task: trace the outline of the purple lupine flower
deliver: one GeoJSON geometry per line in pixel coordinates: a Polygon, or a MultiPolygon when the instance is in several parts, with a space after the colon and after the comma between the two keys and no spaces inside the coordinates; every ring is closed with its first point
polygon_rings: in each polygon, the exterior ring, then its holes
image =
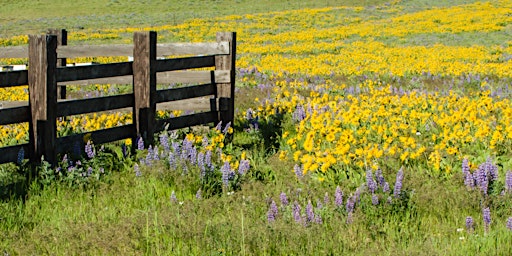
{"type": "Polygon", "coordinates": [[[404,177],[403,168],[400,168],[400,169],[397,174],[396,179],[394,190],[394,197],[397,198],[399,197],[401,192],[402,186],[402,182],[404,177]]]}
{"type": "Polygon", "coordinates": [[[251,120],[254,118],[254,110],[253,112],[252,108],[250,108],[246,110],[246,114],[245,116],[246,120],[250,121],[251,120]]]}
{"type": "Polygon", "coordinates": [[[95,155],[94,148],[90,140],[89,140],[85,146],[85,151],[88,158],[90,159],[94,158],[95,155]]]}
{"type": "Polygon", "coordinates": [[[373,174],[371,170],[367,170],[366,173],[366,177],[367,185],[368,189],[372,194],[375,193],[375,192],[377,188],[377,184],[373,178],[373,174]]]}
{"type": "Polygon", "coordinates": [[[491,223],[491,215],[489,207],[485,207],[487,208],[484,208],[482,212],[483,216],[483,220],[485,225],[486,232],[487,232],[491,223]]]}
{"type": "Polygon", "coordinates": [[[464,158],[462,161],[462,174],[464,175],[469,172],[470,172],[469,162],[467,158],[464,158]]]}
{"type": "Polygon", "coordinates": [[[203,152],[199,152],[197,156],[197,166],[199,167],[200,171],[200,176],[202,180],[206,174],[205,157],[205,156],[203,152]]]}
{"type": "Polygon", "coordinates": [[[205,165],[211,169],[209,170],[213,170],[214,168],[214,163],[212,161],[212,154],[213,154],[211,150],[208,150],[205,155],[205,165]]]}
{"type": "Polygon", "coordinates": [[[313,206],[310,199],[309,201],[308,199],[308,203],[306,207],[306,224],[313,222],[315,218],[315,215],[313,210],[313,206]]]}
{"type": "Polygon", "coordinates": [[[466,219],[466,227],[467,231],[471,233],[474,229],[474,221],[472,217],[471,216],[467,216],[466,219]]]}
{"type": "Polygon", "coordinates": [[[174,153],[173,152],[169,152],[168,155],[168,161],[170,169],[175,169],[177,168],[176,163],[177,161],[174,153]]]}
{"type": "Polygon", "coordinates": [[[507,191],[512,192],[512,172],[510,169],[508,172],[507,170],[505,181],[505,187],[507,191]]]}
{"type": "Polygon", "coordinates": [[[299,122],[306,118],[306,113],[304,107],[301,105],[297,105],[295,110],[292,115],[293,122],[294,121],[299,122]]]}
{"type": "Polygon", "coordinates": [[[284,206],[286,206],[290,203],[289,202],[285,193],[283,192],[281,192],[280,197],[281,204],[284,206]]]}
{"type": "Polygon", "coordinates": [[[338,185],[335,191],[335,204],[338,208],[339,207],[343,204],[343,193],[338,185]]]}
{"type": "Polygon", "coordinates": [[[378,194],[372,194],[372,204],[374,205],[378,205],[379,203],[379,199],[377,195],[378,194]]]}
{"type": "Polygon", "coordinates": [[[87,176],[90,176],[93,172],[93,168],[89,166],[87,170],[87,176]]]}
{"type": "Polygon", "coordinates": [[[223,185],[227,187],[229,183],[229,178],[231,170],[231,169],[230,165],[228,161],[225,161],[222,167],[221,166],[222,179],[223,185]]]}
{"type": "Polygon", "coordinates": [[[296,173],[297,178],[299,178],[299,179],[303,177],[303,172],[301,167],[297,164],[295,164],[294,169],[295,175],[296,173]]]}
{"type": "Polygon", "coordinates": [[[509,217],[507,220],[506,226],[508,230],[512,231],[512,217],[509,217]]]}
{"type": "Polygon", "coordinates": [[[146,163],[147,165],[151,165],[153,158],[153,149],[151,145],[148,147],[148,151],[146,157],[146,163]]]}
{"type": "Polygon", "coordinates": [[[174,142],[174,140],[171,144],[172,150],[175,155],[178,156],[181,154],[181,146],[179,142],[174,142]]]}
{"type": "Polygon", "coordinates": [[[157,146],[155,146],[153,152],[153,160],[157,161],[158,160],[160,159],[159,152],[159,150],[157,146]]]}
{"type": "Polygon", "coordinates": [[[222,133],[227,134],[229,130],[229,129],[231,126],[231,122],[228,122],[222,131],[222,133]]]}
{"type": "Polygon", "coordinates": [[[315,217],[315,222],[318,224],[322,224],[323,222],[322,218],[320,214],[316,214],[315,217]]]}
{"type": "Polygon", "coordinates": [[[475,180],[476,185],[478,186],[485,196],[486,195],[487,195],[489,180],[486,172],[483,165],[480,165],[473,175],[475,180]]]}
{"type": "Polygon", "coordinates": [[[216,125],[215,129],[219,131],[221,131],[222,127],[222,121],[221,121],[216,125]]]}
{"type": "Polygon", "coordinates": [[[159,137],[160,143],[163,147],[164,148],[164,152],[168,152],[170,150],[169,139],[167,134],[166,132],[162,134],[159,137]]]}
{"type": "Polygon", "coordinates": [[[137,149],[140,150],[144,150],[144,142],[143,138],[139,136],[137,139],[137,149]]]}
{"type": "Polygon", "coordinates": [[[294,219],[297,223],[301,222],[301,208],[298,202],[296,201],[294,201],[293,209],[292,210],[294,219]]]}
{"type": "Polygon", "coordinates": [[[346,209],[347,213],[350,213],[354,211],[355,204],[356,198],[353,196],[352,196],[348,198],[346,204],[346,209]]]}
{"type": "Polygon", "coordinates": [[[323,206],[321,200],[319,199],[317,199],[317,204],[316,208],[318,209],[322,209],[323,206]]]}
{"type": "Polygon", "coordinates": [[[17,164],[20,165],[21,165],[23,160],[25,156],[25,152],[23,148],[23,147],[18,151],[17,158],[17,164]]]}
{"type": "Polygon", "coordinates": [[[197,189],[199,190],[196,192],[196,199],[199,199],[197,200],[202,199],[202,193],[201,189],[197,189]]]}
{"type": "Polygon", "coordinates": [[[386,193],[390,191],[390,187],[388,182],[384,182],[383,187],[382,189],[384,193],[386,193]]]}
{"type": "Polygon", "coordinates": [[[172,191],[170,198],[171,203],[176,203],[178,201],[176,196],[175,191],[172,191]]]}
{"type": "Polygon", "coordinates": [[[138,164],[135,163],[134,165],[134,169],[136,177],[140,177],[142,175],[138,164]]]}
{"type": "Polygon", "coordinates": [[[498,176],[498,167],[492,163],[492,161],[490,157],[489,156],[484,164],[485,167],[484,168],[486,172],[489,182],[493,182],[493,181],[497,180],[498,176]]]}
{"type": "Polygon", "coordinates": [[[278,214],[278,209],[276,204],[274,200],[272,200],[270,206],[270,207],[267,214],[267,219],[269,223],[270,223],[274,222],[278,214]]]}
{"type": "Polygon", "coordinates": [[[326,192],[324,198],[324,203],[325,205],[329,205],[330,201],[328,192],[326,192]]]}
{"type": "Polygon", "coordinates": [[[250,168],[250,162],[249,160],[241,159],[239,165],[238,172],[240,175],[244,175],[250,168]]]}
{"type": "Polygon", "coordinates": [[[375,179],[378,185],[379,186],[383,187],[385,183],[386,182],[381,169],[379,168],[378,168],[375,173],[375,179]]]}
{"type": "Polygon", "coordinates": [[[474,188],[475,184],[474,178],[472,173],[470,171],[469,163],[467,158],[464,158],[462,162],[462,171],[464,179],[464,184],[465,184],[467,188],[472,189],[474,188]]]}
{"type": "Polygon", "coordinates": [[[181,159],[185,160],[189,160],[189,159],[193,145],[193,143],[189,140],[185,138],[182,143],[181,154],[181,159]]]}

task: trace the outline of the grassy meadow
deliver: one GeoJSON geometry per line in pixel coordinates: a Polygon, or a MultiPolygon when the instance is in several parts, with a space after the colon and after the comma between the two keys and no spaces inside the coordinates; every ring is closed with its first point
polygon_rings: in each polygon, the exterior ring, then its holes
{"type": "MultiPolygon", "coordinates": [[[[88,145],[62,156],[54,169],[45,163],[37,167],[37,175],[32,177],[27,159],[0,166],[0,249],[7,255],[510,255],[512,234],[512,1],[443,1],[378,1],[293,1],[189,1],[185,4],[175,1],[58,1],[0,1],[0,46],[27,45],[28,33],[43,33],[49,28],[67,28],[69,44],[98,44],[131,43],[134,30],[153,30],[158,32],[158,42],[193,42],[214,41],[216,31],[237,31],[236,117],[234,123],[224,128],[220,126],[189,128],[157,134],[155,146],[129,140],[103,145],[88,145]],[[136,144],[137,150],[126,150],[136,144]]],[[[59,136],[111,127],[133,122],[130,114],[112,112],[68,117],[58,121],[59,136]]],[[[107,84],[68,88],[73,97],[106,96],[130,91],[130,87],[107,84]]],[[[16,145],[28,141],[28,124],[0,126],[0,146],[16,145]]],[[[27,101],[28,97],[26,86],[0,89],[0,101],[27,101]]],[[[99,57],[94,59],[78,58],[67,62],[105,62],[126,61],[122,58],[99,57]]],[[[26,63],[25,59],[0,59],[0,64],[26,63]]],[[[186,114],[179,111],[160,111],[159,117],[186,114]]]]}

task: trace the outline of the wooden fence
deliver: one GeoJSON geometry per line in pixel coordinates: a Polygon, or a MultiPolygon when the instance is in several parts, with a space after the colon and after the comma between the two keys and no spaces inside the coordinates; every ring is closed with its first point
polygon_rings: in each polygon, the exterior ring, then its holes
{"type": "Polygon", "coordinates": [[[28,58],[28,70],[0,72],[0,88],[29,85],[29,100],[28,105],[0,109],[0,125],[5,125],[25,122],[29,122],[29,143],[0,148],[0,163],[16,162],[20,150],[26,152],[25,157],[36,162],[44,155],[45,159],[54,164],[58,153],[69,152],[78,144],[83,148],[84,136],[88,135],[95,144],[100,144],[130,138],[134,141],[140,135],[148,145],[153,142],[154,133],[167,129],[171,130],[198,125],[222,122],[226,124],[233,121],[234,113],[235,60],[236,54],[236,33],[232,32],[217,33],[217,41],[209,43],[189,43],[157,44],[157,32],[135,32],[133,45],[66,46],[65,30],[55,30],[46,35],[30,35],[28,49],[24,47],[0,48],[0,58],[28,58]],[[120,109],[131,108],[133,113],[133,123],[111,128],[57,138],[57,118],[82,114],[120,109]],[[133,84],[133,93],[75,100],[65,100],[65,89],[58,92],[58,87],[67,84],[133,84]],[[167,119],[156,119],[156,104],[167,102],[176,102],[178,106],[189,103],[191,99],[195,107],[204,106],[205,111],[167,119]],[[66,66],[66,58],[103,56],[133,56],[133,61],[83,66],[66,66]],[[157,90],[157,84],[190,83],[195,85],[185,87],[157,90]],[[160,58],[160,56],[185,55],[193,57],[169,58],[160,58]],[[215,70],[195,70],[199,68],[210,68],[215,70]]]}

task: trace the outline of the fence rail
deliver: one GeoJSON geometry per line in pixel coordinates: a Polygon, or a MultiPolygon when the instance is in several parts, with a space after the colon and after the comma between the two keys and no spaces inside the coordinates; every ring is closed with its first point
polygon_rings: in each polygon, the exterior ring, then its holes
{"type": "Polygon", "coordinates": [[[190,43],[156,44],[156,32],[134,32],[134,45],[86,46],[67,46],[66,30],[52,30],[46,35],[29,35],[29,47],[16,47],[0,48],[0,58],[28,58],[28,70],[0,72],[0,88],[29,85],[29,100],[28,105],[0,109],[0,125],[4,125],[29,122],[29,143],[0,148],[0,163],[17,162],[18,154],[22,148],[26,153],[24,157],[36,162],[43,156],[51,163],[55,163],[57,154],[71,151],[78,143],[82,148],[86,134],[96,145],[129,138],[142,137],[147,144],[153,142],[154,133],[167,129],[177,129],[191,126],[221,122],[225,124],[233,121],[236,45],[236,34],[232,32],[217,33],[217,42],[207,43],[190,43]],[[116,127],[62,137],[57,137],[57,118],[117,109],[131,109],[133,116],[133,123],[116,127]],[[98,83],[121,84],[132,84],[133,93],[84,99],[65,100],[65,88],[59,92],[59,86],[70,84],[96,84],[98,83]],[[178,117],[163,119],[156,119],[157,104],[170,102],[172,106],[179,108],[191,100],[206,106],[206,111],[178,117]],[[88,56],[133,56],[133,61],[82,66],[66,66],[65,58],[84,57],[88,56]],[[161,90],[157,90],[156,83],[184,83],[190,86],[161,90]],[[199,56],[175,58],[160,58],[182,54],[199,56]],[[200,68],[213,68],[216,70],[204,71],[193,70],[200,68]]]}

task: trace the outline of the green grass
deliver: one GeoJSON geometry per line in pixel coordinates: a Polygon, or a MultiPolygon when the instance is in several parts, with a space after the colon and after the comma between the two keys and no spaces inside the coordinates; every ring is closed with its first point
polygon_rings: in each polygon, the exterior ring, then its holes
{"type": "MultiPolygon", "coordinates": [[[[311,179],[297,180],[292,171],[292,163],[280,161],[272,151],[264,152],[265,138],[245,133],[240,129],[235,134],[231,147],[237,150],[244,148],[249,152],[253,166],[241,188],[232,194],[225,193],[199,199],[195,197],[198,186],[198,169],[191,169],[188,175],[165,167],[164,163],[154,168],[142,168],[142,177],[136,177],[132,169],[115,171],[94,186],[85,189],[71,188],[58,182],[43,188],[34,182],[20,198],[13,196],[0,202],[0,249],[12,255],[285,255],[500,255],[512,251],[512,233],[505,229],[506,217],[512,215],[508,202],[512,199],[510,195],[492,197],[491,208],[493,219],[488,234],[484,230],[480,203],[485,200],[477,191],[469,191],[464,187],[461,175],[456,174],[450,179],[429,176],[415,167],[408,168],[403,182],[407,198],[389,206],[382,197],[379,206],[372,205],[368,194],[364,193],[349,225],[346,212],[333,205],[335,182],[320,183],[311,179]],[[323,218],[322,224],[302,225],[293,220],[291,206],[282,207],[278,197],[284,191],[291,202],[298,201],[303,211],[309,199],[315,205],[328,193],[330,201],[317,211],[323,218]],[[274,200],[280,208],[276,222],[269,223],[266,218],[270,200],[274,200]],[[477,229],[472,233],[456,230],[465,227],[465,216],[473,216],[477,229]],[[173,190],[178,198],[177,203],[170,200],[173,190]]],[[[192,18],[339,5],[359,5],[360,1],[192,1],[186,4],[176,1],[58,1],[0,1],[0,37],[46,31],[48,27],[97,29],[136,26],[141,27],[179,22],[192,18]]],[[[493,44],[505,37],[502,33],[491,38],[477,37],[473,34],[410,37],[404,44],[429,44],[438,40],[448,44],[461,44],[472,38],[472,43],[493,44]]],[[[237,95],[237,107],[240,112],[250,107],[255,108],[254,97],[264,98],[268,92],[242,85],[237,95]]],[[[440,6],[463,3],[469,1],[438,1],[429,4],[425,1],[403,1],[405,12],[440,6]]],[[[364,179],[340,180],[339,184],[346,197],[352,194],[364,179]]],[[[397,169],[390,167],[384,169],[386,180],[393,186],[397,169]]],[[[369,19],[375,14],[370,7],[359,15],[369,19]]],[[[364,1],[365,6],[381,4],[386,1],[364,1]]],[[[290,129],[290,121],[286,119],[283,128],[290,129]]],[[[1,177],[5,183],[14,182],[1,177]]],[[[392,43],[394,38],[384,39],[392,43]]]]}

